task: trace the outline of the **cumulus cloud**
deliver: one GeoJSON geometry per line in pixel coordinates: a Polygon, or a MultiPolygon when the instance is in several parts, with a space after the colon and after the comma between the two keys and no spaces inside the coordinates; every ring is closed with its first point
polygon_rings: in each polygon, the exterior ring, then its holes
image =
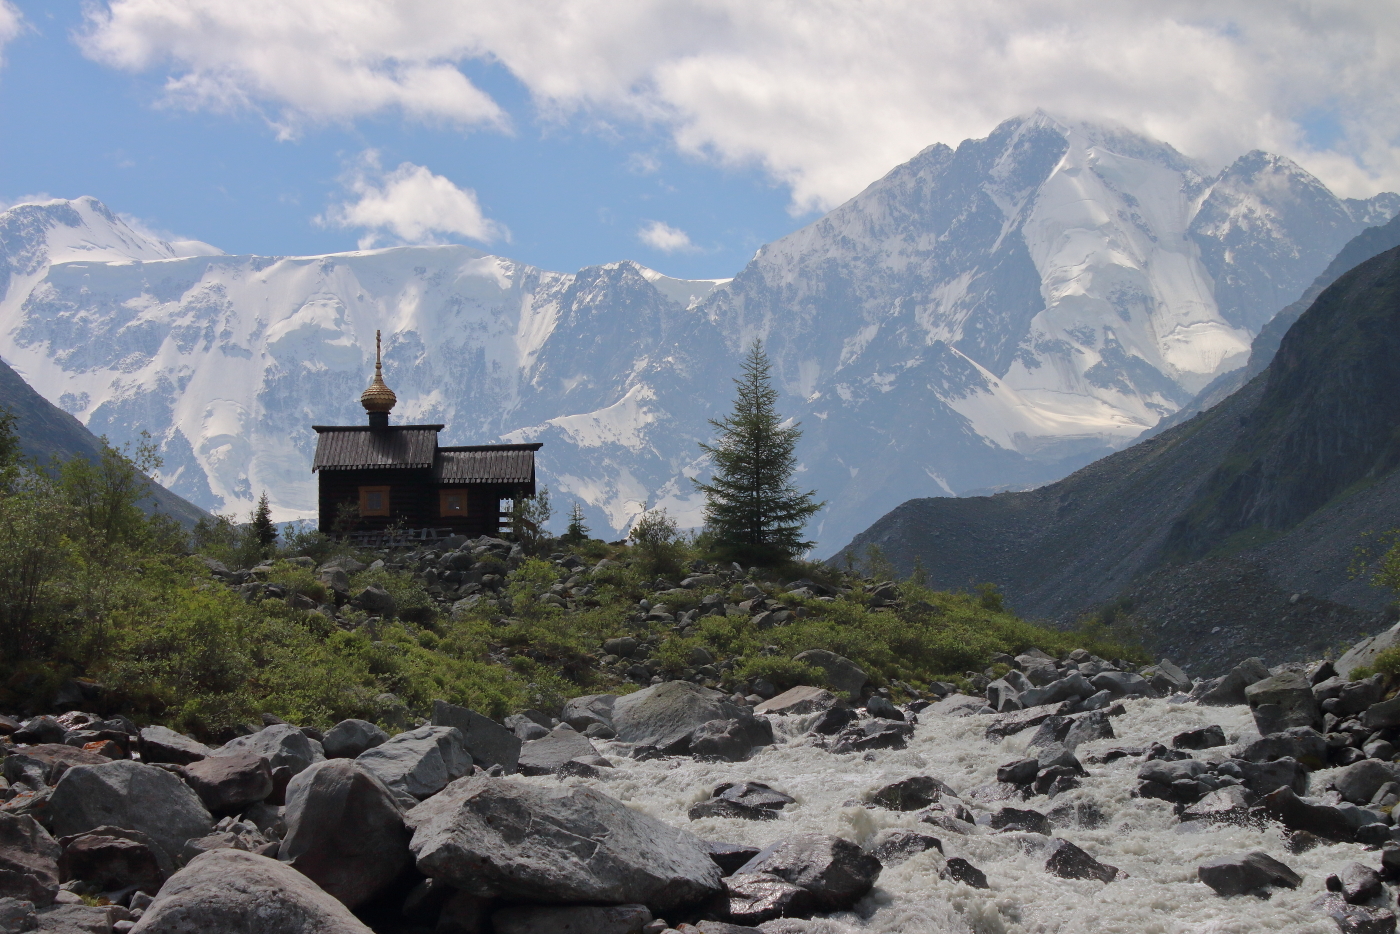
{"type": "Polygon", "coordinates": [[[973,0],[866,0],[860,4],[773,0],[547,0],[514,4],[483,0],[242,0],[111,0],[91,10],[81,42],[88,56],[130,71],[169,67],[168,96],[193,106],[274,106],[297,119],[346,119],[395,107],[415,118],[506,128],[504,111],[459,71],[471,59],[502,66],[529,89],[541,110],[563,116],[584,111],[667,125],[678,149],[726,164],[757,164],[791,190],[794,210],[830,207],[931,143],[983,136],[1001,119],[1040,107],[1072,119],[1111,119],[1171,142],[1184,152],[1219,163],[1255,147],[1291,155],[1346,195],[1400,185],[1400,21],[1391,4],[1332,0],[973,0]],[[1309,131],[1322,121],[1330,128],[1324,140],[1309,131]]]}
{"type": "Polygon", "coordinates": [[[502,226],[484,216],[474,190],[460,188],[445,177],[434,174],[426,167],[404,162],[388,173],[381,170],[377,153],[370,151],[363,156],[359,166],[343,180],[353,199],[334,205],[317,220],[325,225],[367,230],[359,245],[363,250],[377,245],[386,234],[400,242],[418,244],[438,242],[441,235],[459,236],[485,243],[509,238],[509,232],[502,226]]]}
{"type": "Polygon", "coordinates": [[[684,231],[660,221],[653,220],[644,225],[638,232],[638,238],[646,245],[662,252],[669,253],[692,251],[696,248],[688,236],[684,231]]]}

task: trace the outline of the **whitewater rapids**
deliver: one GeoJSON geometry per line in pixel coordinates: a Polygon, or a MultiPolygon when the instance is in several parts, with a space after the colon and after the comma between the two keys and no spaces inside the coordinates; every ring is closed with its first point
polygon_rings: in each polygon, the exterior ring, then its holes
{"type": "MultiPolygon", "coordinates": [[[[1058,878],[1044,870],[1045,855],[1024,851],[1025,834],[1013,833],[961,836],[918,821],[917,812],[901,813],[860,806],[864,794],[917,773],[939,777],[963,795],[994,779],[997,766],[1020,758],[1035,729],[992,743],[983,734],[992,716],[948,718],[924,714],[907,749],[836,755],[806,744],[803,734],[812,717],[772,717],[779,743],[742,763],[703,762],[680,758],[635,762],[613,743],[594,743],[616,765],[597,779],[568,781],[591,785],[637,809],[708,840],[759,846],[803,832],[835,834],[862,845],[884,828],[908,828],[940,838],[946,856],[962,856],[987,874],[989,891],[938,878],[943,859],[933,850],[884,869],[872,893],[852,910],[809,928],[821,934],[966,934],[1244,934],[1248,932],[1336,934],[1337,924],[1308,904],[1325,890],[1325,877],[1351,860],[1378,867],[1379,854],[1356,844],[1327,844],[1297,855],[1288,851],[1278,825],[1263,829],[1222,825],[1205,832],[1180,833],[1169,803],[1131,797],[1140,760],[1131,756],[1106,765],[1090,765],[1087,758],[1113,747],[1168,743],[1176,733],[1218,723],[1230,740],[1255,726],[1246,707],[1208,707],[1151,699],[1125,700],[1126,713],[1111,719],[1117,737],[1083,744],[1076,751],[1089,773],[1080,787],[1049,800],[1043,797],[985,805],[964,796],[973,813],[1007,804],[1046,812],[1064,803],[1092,802],[1104,816],[1099,827],[1057,826],[1054,833],[1129,875],[1110,884],[1058,878]],[[1305,880],[1297,890],[1275,889],[1268,901],[1249,895],[1222,899],[1197,879],[1196,867],[1207,859],[1259,849],[1291,866],[1305,880]],[[688,821],[686,811],[725,781],[761,781],[796,798],[773,822],[712,818],[688,821]]],[[[1311,789],[1323,788],[1329,771],[1311,774],[1311,789]]],[[[1223,758],[1224,748],[1193,753],[1197,758],[1223,758]]],[[[551,785],[559,780],[548,776],[522,780],[551,785]]]]}

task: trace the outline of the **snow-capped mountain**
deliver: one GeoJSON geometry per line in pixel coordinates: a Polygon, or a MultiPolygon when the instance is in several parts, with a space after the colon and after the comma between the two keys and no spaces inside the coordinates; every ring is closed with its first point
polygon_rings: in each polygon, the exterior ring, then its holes
{"type": "Polygon", "coordinates": [[[699,502],[686,478],[706,469],[695,443],[710,436],[707,420],[728,408],[739,355],[755,336],[765,339],[775,361],[785,411],[804,423],[801,482],[831,502],[812,530],[822,546],[833,547],[905,498],[1045,482],[1128,442],[1223,371],[1243,363],[1253,335],[1274,310],[1293,300],[1352,235],[1395,214],[1400,195],[1342,201],[1288,159],[1252,152],[1215,175],[1163,144],[1119,129],[1061,122],[1040,113],[1006,122],[986,139],[929,148],[822,219],[765,247],[734,280],[677,281],[628,261],[557,274],[460,246],[410,247],[312,257],[196,255],[209,247],[151,241],[92,199],[18,206],[0,215],[0,353],[46,396],[118,443],[148,429],[164,443],[166,485],[206,509],[245,512],[264,488],[283,519],[314,509],[310,424],[360,423],[357,396],[370,375],[374,329],[386,332],[386,378],[401,399],[394,420],[446,422],[445,443],[540,439],[543,476],[559,499],[583,501],[596,532],[621,532],[644,505],[665,505],[686,525],[699,524],[699,502]]]}

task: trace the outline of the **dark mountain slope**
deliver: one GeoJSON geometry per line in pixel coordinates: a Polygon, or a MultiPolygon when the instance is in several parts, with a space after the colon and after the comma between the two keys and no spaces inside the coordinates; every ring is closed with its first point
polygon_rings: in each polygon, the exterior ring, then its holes
{"type": "MultiPolygon", "coordinates": [[[[67,459],[77,455],[92,459],[100,457],[102,442],[71,415],[51,404],[30,387],[16,371],[0,359],[0,404],[16,415],[21,452],[27,457],[46,464],[51,458],[67,459]]],[[[151,495],[141,505],[148,511],[156,509],[169,515],[187,527],[208,516],[206,512],[154,483],[150,483],[151,495]]]]}
{"type": "Polygon", "coordinates": [[[1400,359],[1400,248],[1363,263],[1327,288],[1284,339],[1274,363],[1237,392],[1201,415],[1038,490],[975,498],[912,499],[887,515],[847,546],[859,555],[868,544],[879,544],[902,572],[919,556],[936,586],[957,587],[988,580],[1001,585],[1012,607],[1032,617],[1065,621],[1128,594],[1149,640],[1205,674],[1246,647],[1274,660],[1349,638],[1375,625],[1386,596],[1348,578],[1345,570],[1363,533],[1400,526],[1400,359]]]}

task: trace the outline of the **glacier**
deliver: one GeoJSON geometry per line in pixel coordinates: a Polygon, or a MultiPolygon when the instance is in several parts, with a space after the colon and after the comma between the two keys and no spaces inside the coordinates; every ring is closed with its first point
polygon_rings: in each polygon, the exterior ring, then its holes
{"type": "Polygon", "coordinates": [[[1253,151],[1217,173],[1162,143],[1118,127],[1068,121],[1040,112],[1006,121],[985,139],[929,147],[826,216],[762,248],[733,279],[680,280],[627,260],[560,274],[460,245],[399,247],[307,257],[225,255],[202,243],[168,243],[137,231],[93,197],[17,205],[0,214],[0,354],[46,397],[119,445],[148,430],[163,448],[162,483],[214,512],[246,513],[265,490],[280,520],[311,517],[315,504],[311,424],[360,423],[358,395],[370,376],[374,330],[385,331],[385,378],[398,394],[395,422],[445,422],[444,444],[541,440],[540,469],[561,513],[578,500],[596,534],[621,535],[644,508],[665,506],[683,526],[699,526],[701,503],[689,480],[708,470],[698,446],[730,403],[739,356],[758,337],[772,355],[783,412],[804,425],[797,482],[829,502],[810,529],[821,554],[907,498],[1025,488],[1051,481],[1129,442],[1247,357],[1250,340],[1275,311],[1295,299],[1349,238],[1397,213],[1400,195],[1342,200],[1291,160],[1253,151]]]}

